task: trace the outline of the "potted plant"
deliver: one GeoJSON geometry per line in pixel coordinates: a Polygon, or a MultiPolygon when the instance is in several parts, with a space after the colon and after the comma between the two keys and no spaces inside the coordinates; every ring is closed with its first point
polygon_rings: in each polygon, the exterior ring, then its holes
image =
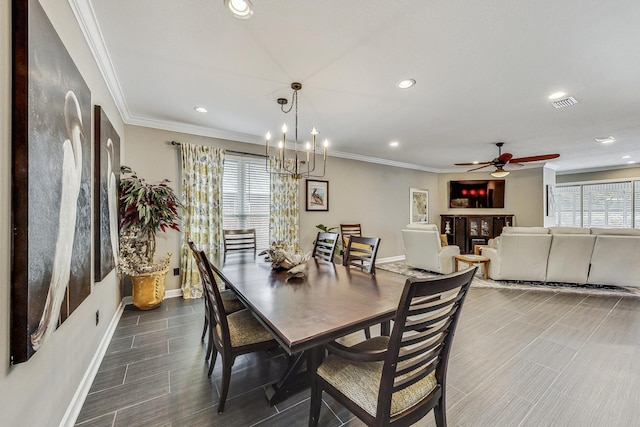
{"type": "Polygon", "coordinates": [[[128,275],[132,281],[133,305],[142,310],[155,308],[163,301],[165,292],[165,280],[172,254],[157,260],[155,258],[157,232],[165,232],[171,229],[179,231],[178,221],[180,217],[178,211],[181,205],[173,189],[166,184],[170,181],[165,179],[158,184],[149,184],[129,167],[122,165],[119,189],[120,239],[120,257],[118,265],[119,272],[128,275]]]}

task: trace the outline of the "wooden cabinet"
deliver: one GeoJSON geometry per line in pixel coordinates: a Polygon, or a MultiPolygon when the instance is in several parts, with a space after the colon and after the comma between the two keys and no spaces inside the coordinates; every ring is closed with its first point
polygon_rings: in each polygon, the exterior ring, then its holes
{"type": "Polygon", "coordinates": [[[500,215],[441,215],[441,232],[447,235],[449,244],[460,246],[461,253],[473,253],[474,244],[487,244],[488,240],[501,234],[503,227],[513,225],[514,216],[511,214],[504,214],[500,215]]]}

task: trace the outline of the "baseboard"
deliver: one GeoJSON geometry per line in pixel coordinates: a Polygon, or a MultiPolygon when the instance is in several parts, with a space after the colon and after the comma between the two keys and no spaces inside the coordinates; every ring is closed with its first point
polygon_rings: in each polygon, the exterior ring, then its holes
{"type": "Polygon", "coordinates": [[[59,425],[61,427],[70,427],[74,426],[101,364],[101,363],[112,338],[124,309],[126,298],[121,301],[97,349],[95,354],[90,363],[59,425]]]}
{"type": "Polygon", "coordinates": [[[165,293],[165,298],[169,298],[182,297],[183,294],[182,289],[178,288],[180,289],[175,289],[167,290],[165,293]]]}
{"type": "Polygon", "coordinates": [[[405,257],[404,255],[401,255],[397,256],[384,258],[380,258],[376,259],[376,264],[381,263],[385,263],[401,261],[405,259],[405,257]]]}

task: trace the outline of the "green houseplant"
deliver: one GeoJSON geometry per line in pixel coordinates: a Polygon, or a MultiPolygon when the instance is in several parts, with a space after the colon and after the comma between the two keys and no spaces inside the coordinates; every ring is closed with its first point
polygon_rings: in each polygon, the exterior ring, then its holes
{"type": "Polygon", "coordinates": [[[170,180],[164,179],[158,184],[150,184],[140,177],[130,167],[122,166],[119,189],[120,239],[120,255],[118,271],[131,277],[133,288],[133,304],[140,309],[150,309],[159,305],[164,297],[165,280],[171,258],[171,254],[158,260],[155,259],[157,233],[172,230],[179,231],[179,209],[181,205],[173,189],[167,185],[170,180]]]}

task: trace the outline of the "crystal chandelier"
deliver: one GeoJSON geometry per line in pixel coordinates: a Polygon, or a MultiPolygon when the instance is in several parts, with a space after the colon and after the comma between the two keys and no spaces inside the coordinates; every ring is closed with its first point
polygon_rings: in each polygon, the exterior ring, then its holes
{"type": "Polygon", "coordinates": [[[293,145],[293,152],[291,157],[287,158],[286,138],[287,128],[286,123],[282,127],[282,138],[278,143],[278,156],[273,160],[273,164],[270,163],[269,155],[271,136],[270,131],[266,135],[266,168],[269,173],[281,175],[290,175],[295,179],[307,178],[312,177],[317,178],[324,177],[326,168],[326,163],[328,142],[325,138],[323,145],[322,160],[322,175],[318,172],[314,174],[316,167],[317,148],[316,139],[318,132],[314,127],[311,132],[312,138],[311,142],[307,141],[303,149],[298,140],[298,91],[302,89],[302,84],[298,82],[294,82],[290,85],[293,91],[291,105],[287,110],[285,106],[289,101],[285,98],[278,98],[277,102],[284,113],[290,113],[295,106],[295,129],[293,145]]]}

